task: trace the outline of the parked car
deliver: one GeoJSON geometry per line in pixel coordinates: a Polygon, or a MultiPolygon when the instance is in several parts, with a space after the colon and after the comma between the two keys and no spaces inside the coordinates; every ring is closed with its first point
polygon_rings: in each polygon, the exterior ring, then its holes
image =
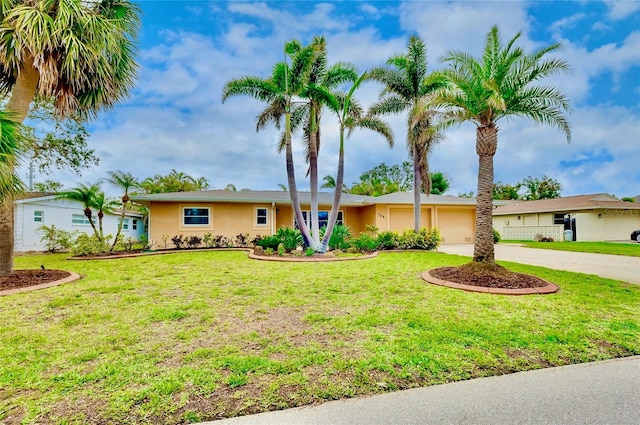
{"type": "Polygon", "coordinates": [[[640,230],[636,230],[631,233],[631,240],[634,240],[640,243],[640,230]]]}

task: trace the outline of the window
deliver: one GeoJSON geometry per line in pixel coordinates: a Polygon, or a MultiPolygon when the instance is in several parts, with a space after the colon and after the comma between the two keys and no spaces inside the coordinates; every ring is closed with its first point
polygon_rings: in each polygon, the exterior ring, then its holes
{"type": "Polygon", "coordinates": [[[133,219],[132,222],[132,230],[137,230],[137,219],[133,219]]]}
{"type": "Polygon", "coordinates": [[[554,219],[553,224],[564,224],[565,215],[567,215],[564,213],[560,213],[558,214],[554,214],[554,219]]]}
{"type": "Polygon", "coordinates": [[[72,224],[75,225],[90,225],[91,223],[87,217],[85,215],[81,214],[72,214],[72,224]]]}
{"type": "Polygon", "coordinates": [[[123,220],[119,219],[118,222],[118,224],[122,223],[122,230],[127,231],[129,230],[129,219],[125,219],[123,220]]]}
{"type": "Polygon", "coordinates": [[[34,222],[42,223],[43,221],[44,212],[42,211],[34,211],[34,222]]]}
{"type": "MultiPolygon", "coordinates": [[[[327,227],[328,221],[330,212],[328,211],[318,211],[319,228],[327,227]]],[[[311,227],[311,223],[309,219],[310,213],[309,211],[302,211],[303,217],[308,227],[311,227]]],[[[339,210],[335,225],[343,225],[343,212],[339,210]]],[[[298,228],[297,221],[296,223],[296,228],[298,228]]]]}
{"type": "Polygon", "coordinates": [[[183,208],[183,225],[209,225],[209,208],[183,208]]]}
{"type": "Polygon", "coordinates": [[[256,224],[259,225],[267,225],[268,223],[268,217],[267,208],[257,208],[256,211],[256,224]]]}

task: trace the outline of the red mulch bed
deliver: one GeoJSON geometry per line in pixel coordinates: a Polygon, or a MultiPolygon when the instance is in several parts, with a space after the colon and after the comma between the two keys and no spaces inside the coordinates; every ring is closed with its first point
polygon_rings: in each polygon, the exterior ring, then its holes
{"type": "Polygon", "coordinates": [[[34,270],[16,270],[9,275],[0,277],[0,291],[5,290],[21,288],[47,283],[63,279],[71,275],[69,272],[60,270],[46,270],[36,269],[34,270]]]}
{"type": "Polygon", "coordinates": [[[483,270],[479,268],[471,268],[463,266],[461,267],[446,267],[430,270],[429,274],[434,277],[443,280],[456,283],[475,286],[495,288],[516,289],[530,288],[547,286],[549,283],[537,277],[530,275],[508,271],[502,268],[498,270],[483,270]]]}

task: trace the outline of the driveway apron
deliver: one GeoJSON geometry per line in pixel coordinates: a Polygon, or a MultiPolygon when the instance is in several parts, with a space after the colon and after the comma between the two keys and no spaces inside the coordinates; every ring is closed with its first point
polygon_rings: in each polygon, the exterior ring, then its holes
{"type": "MultiPolygon", "coordinates": [[[[640,257],[635,257],[551,250],[530,248],[513,244],[495,244],[495,258],[499,261],[505,261],[538,266],[554,269],[596,275],[601,277],[613,279],[635,284],[640,284],[640,257]]],[[[440,245],[437,251],[449,254],[455,254],[463,256],[473,256],[473,244],[440,245]]]]}

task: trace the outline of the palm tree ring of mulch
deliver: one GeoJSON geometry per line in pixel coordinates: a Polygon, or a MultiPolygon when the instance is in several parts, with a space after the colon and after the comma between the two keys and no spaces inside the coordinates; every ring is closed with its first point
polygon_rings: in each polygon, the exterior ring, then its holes
{"type": "Polygon", "coordinates": [[[5,276],[0,276],[0,296],[40,289],[43,289],[72,282],[81,278],[78,274],[62,270],[36,269],[31,269],[27,270],[16,270],[5,276]]]}
{"type": "Polygon", "coordinates": [[[473,262],[457,267],[444,267],[431,270],[423,273],[422,278],[429,283],[472,292],[491,293],[509,295],[545,294],[558,292],[559,287],[535,276],[510,271],[503,267],[495,264],[482,264],[473,262]]]}

